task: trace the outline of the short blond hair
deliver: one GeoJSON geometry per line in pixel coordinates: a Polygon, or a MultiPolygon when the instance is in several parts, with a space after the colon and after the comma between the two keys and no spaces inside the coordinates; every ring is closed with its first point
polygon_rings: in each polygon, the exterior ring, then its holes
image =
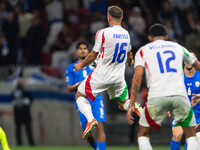
{"type": "Polygon", "coordinates": [[[111,17],[117,21],[121,21],[121,20],[123,16],[123,11],[120,7],[116,6],[111,6],[109,7],[108,8],[108,13],[111,17]]]}

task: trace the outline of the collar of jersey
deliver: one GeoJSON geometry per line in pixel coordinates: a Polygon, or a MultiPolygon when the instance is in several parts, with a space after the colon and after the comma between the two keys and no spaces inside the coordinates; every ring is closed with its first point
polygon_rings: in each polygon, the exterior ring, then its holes
{"type": "Polygon", "coordinates": [[[122,27],[120,26],[109,26],[109,28],[116,27],[122,27]]]}

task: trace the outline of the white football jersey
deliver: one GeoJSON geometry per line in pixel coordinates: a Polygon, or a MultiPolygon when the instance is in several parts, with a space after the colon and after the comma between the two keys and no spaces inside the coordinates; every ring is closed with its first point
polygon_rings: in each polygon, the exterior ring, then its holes
{"type": "Polygon", "coordinates": [[[125,66],[125,65],[127,58],[127,52],[131,51],[131,46],[129,33],[125,29],[120,26],[113,26],[100,30],[96,33],[95,42],[93,49],[96,52],[101,52],[101,56],[98,62],[98,64],[94,72],[98,72],[99,77],[106,80],[111,80],[112,78],[112,81],[119,78],[124,78],[125,66]]]}
{"type": "Polygon", "coordinates": [[[148,99],[158,97],[176,95],[182,95],[186,97],[187,97],[186,91],[184,83],[183,68],[183,61],[185,61],[192,65],[195,61],[197,57],[195,57],[189,53],[189,51],[180,45],[176,43],[169,41],[159,40],[157,40],[148,44],[147,44],[139,49],[135,56],[135,67],[138,66],[142,66],[146,69],[145,70],[147,81],[147,86],[149,89],[148,95],[148,99]]]}

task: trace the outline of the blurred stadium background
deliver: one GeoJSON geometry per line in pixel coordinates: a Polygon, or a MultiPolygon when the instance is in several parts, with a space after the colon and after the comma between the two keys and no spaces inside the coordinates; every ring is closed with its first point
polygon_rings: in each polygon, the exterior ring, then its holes
{"type": "MultiPolygon", "coordinates": [[[[74,54],[76,43],[81,40],[87,41],[92,49],[95,34],[98,30],[107,26],[106,15],[107,7],[111,5],[119,5],[124,11],[123,27],[129,31],[132,41],[133,53],[135,53],[140,46],[147,43],[148,27],[154,23],[159,22],[166,25],[170,40],[178,42],[183,45],[188,49],[196,53],[197,57],[200,58],[199,52],[200,46],[200,4],[199,0],[103,0],[0,0],[0,100],[0,124],[7,134],[8,142],[11,146],[16,145],[15,130],[13,115],[13,106],[11,102],[10,94],[16,86],[21,73],[26,80],[26,88],[34,96],[34,101],[31,109],[32,117],[33,134],[36,145],[53,145],[64,146],[83,145],[87,146],[87,143],[81,139],[81,130],[78,115],[73,105],[74,96],[67,91],[65,81],[65,70],[68,65],[76,59],[74,54]]],[[[116,103],[109,101],[106,93],[103,93],[106,110],[107,120],[105,127],[108,145],[137,145],[136,139],[138,128],[137,121],[134,126],[129,126],[127,122],[125,113],[119,110],[116,103]]],[[[164,121],[162,129],[153,133],[151,141],[153,145],[169,145],[171,137],[171,117],[164,121]]],[[[145,79],[138,99],[142,106],[146,100],[146,96],[147,90],[145,86],[145,79]]],[[[133,68],[126,68],[126,78],[129,88],[134,71],[133,68]]],[[[28,144],[24,129],[23,130],[23,140],[25,145],[29,145],[28,144]]]]}

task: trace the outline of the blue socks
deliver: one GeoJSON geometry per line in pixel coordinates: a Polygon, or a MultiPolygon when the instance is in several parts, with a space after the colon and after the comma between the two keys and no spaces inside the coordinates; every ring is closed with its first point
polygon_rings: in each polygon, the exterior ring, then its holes
{"type": "Polygon", "coordinates": [[[176,142],[173,140],[171,140],[170,147],[171,150],[180,150],[180,141],[176,142]]]}
{"type": "Polygon", "coordinates": [[[183,150],[187,150],[187,142],[185,140],[185,149],[183,150]]]}
{"type": "Polygon", "coordinates": [[[88,144],[96,150],[97,148],[97,144],[98,144],[96,140],[92,143],[90,143],[88,144]]]}
{"type": "Polygon", "coordinates": [[[98,146],[98,150],[106,150],[106,142],[103,142],[97,143],[96,139],[93,143],[89,143],[90,146],[96,150],[98,146]]]}
{"type": "Polygon", "coordinates": [[[98,150],[106,150],[106,142],[101,142],[99,143],[98,144],[98,150]]]}

